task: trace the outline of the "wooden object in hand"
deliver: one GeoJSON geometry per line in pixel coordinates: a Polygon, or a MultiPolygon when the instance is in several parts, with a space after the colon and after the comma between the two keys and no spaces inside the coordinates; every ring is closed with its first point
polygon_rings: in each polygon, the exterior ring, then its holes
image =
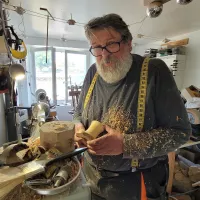
{"type": "Polygon", "coordinates": [[[88,129],[85,131],[78,133],[77,132],[77,136],[83,138],[87,140],[87,141],[95,139],[99,136],[98,135],[104,131],[104,126],[98,121],[92,121],[92,122],[88,129]]]}

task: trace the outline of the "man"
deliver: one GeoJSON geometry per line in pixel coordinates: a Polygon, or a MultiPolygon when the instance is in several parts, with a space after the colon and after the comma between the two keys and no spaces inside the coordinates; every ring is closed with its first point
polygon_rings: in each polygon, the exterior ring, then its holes
{"type": "Polygon", "coordinates": [[[88,151],[84,156],[84,170],[87,180],[91,183],[91,187],[93,194],[93,199],[120,200],[130,200],[151,199],[162,200],[166,199],[166,188],[168,177],[168,163],[167,154],[176,149],[187,141],[191,131],[186,112],[174,80],[171,73],[163,61],[156,59],[151,59],[148,66],[148,81],[146,91],[144,126],[142,130],[138,132],[137,125],[138,97],[140,81],[140,74],[144,58],[138,55],[131,55],[132,45],[131,47],[132,36],[126,24],[121,17],[115,14],[109,14],[102,17],[96,18],[89,21],[85,28],[86,35],[91,45],[90,51],[96,58],[96,63],[91,66],[88,71],[85,79],[77,108],[74,117],[76,133],[87,129],[93,120],[97,120],[101,122],[105,125],[105,132],[101,134],[98,138],[87,142],[83,139],[75,136],[75,140],[79,147],[84,146],[88,146],[88,151]],[[87,93],[97,71],[98,75],[86,106],[84,106],[87,93]],[[136,165],[131,164],[134,158],[136,165]]]}

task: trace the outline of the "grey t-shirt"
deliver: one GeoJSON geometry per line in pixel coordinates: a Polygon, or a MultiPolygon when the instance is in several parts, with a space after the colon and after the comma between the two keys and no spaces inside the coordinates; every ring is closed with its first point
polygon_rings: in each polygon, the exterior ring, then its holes
{"type": "MultiPolygon", "coordinates": [[[[103,169],[114,171],[120,171],[129,170],[131,166],[131,160],[132,158],[140,160],[140,166],[145,167],[152,166],[159,159],[166,157],[167,153],[174,150],[179,146],[187,141],[191,130],[186,111],[173,77],[165,63],[158,59],[151,59],[149,65],[145,115],[144,130],[140,133],[137,132],[137,113],[138,95],[141,69],[144,58],[138,55],[134,54],[131,68],[125,78],[116,83],[111,84],[107,83],[99,76],[98,77],[89,102],[85,110],[83,106],[86,95],[95,73],[96,73],[96,66],[94,63],[88,71],[85,79],[77,108],[74,117],[74,121],[81,121],[87,130],[92,120],[97,120],[106,124],[113,128],[125,133],[124,146],[124,154],[113,156],[98,156],[87,153],[86,154],[87,159],[90,164],[103,169]]],[[[105,132],[100,135],[106,134],[105,132]]]]}

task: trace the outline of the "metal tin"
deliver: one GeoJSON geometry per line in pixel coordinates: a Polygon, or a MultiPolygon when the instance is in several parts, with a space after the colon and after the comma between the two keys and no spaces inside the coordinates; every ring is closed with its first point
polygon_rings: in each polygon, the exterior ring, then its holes
{"type": "Polygon", "coordinates": [[[59,194],[67,190],[71,190],[70,189],[73,184],[75,184],[76,181],[80,175],[81,171],[81,167],[80,163],[77,158],[73,158],[73,160],[78,166],[78,171],[75,177],[69,182],[59,187],[50,189],[43,189],[35,188],[32,186],[26,185],[30,188],[38,193],[38,194],[43,195],[54,195],[59,194]]]}

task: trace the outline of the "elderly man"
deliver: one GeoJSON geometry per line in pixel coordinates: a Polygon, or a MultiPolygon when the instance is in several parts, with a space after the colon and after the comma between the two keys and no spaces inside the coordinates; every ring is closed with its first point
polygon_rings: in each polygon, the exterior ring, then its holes
{"type": "Polygon", "coordinates": [[[109,14],[102,17],[93,19],[86,24],[85,28],[85,32],[91,46],[90,49],[91,54],[96,57],[96,63],[91,66],[86,75],[79,101],[74,117],[76,133],[87,129],[93,120],[97,120],[101,122],[105,125],[105,131],[96,139],[87,142],[75,134],[75,140],[79,146],[87,146],[89,151],[84,154],[84,170],[87,180],[91,183],[91,187],[93,194],[93,199],[120,200],[140,200],[151,199],[162,200],[167,199],[166,188],[168,177],[168,161],[167,154],[177,148],[188,140],[191,129],[188,121],[187,114],[172,75],[164,62],[158,59],[151,59],[149,62],[145,60],[148,69],[144,75],[146,74],[146,88],[144,87],[145,83],[141,81],[141,73],[144,62],[144,58],[138,55],[131,54],[132,46],[132,36],[127,25],[118,14],[109,14]],[[142,83],[145,95],[141,96],[139,92],[142,83]],[[143,115],[144,121],[140,123],[142,119],[138,112],[144,111],[143,115]],[[145,96],[144,105],[141,106],[140,100],[145,96]],[[139,127],[142,123],[143,127],[139,127]]]}

